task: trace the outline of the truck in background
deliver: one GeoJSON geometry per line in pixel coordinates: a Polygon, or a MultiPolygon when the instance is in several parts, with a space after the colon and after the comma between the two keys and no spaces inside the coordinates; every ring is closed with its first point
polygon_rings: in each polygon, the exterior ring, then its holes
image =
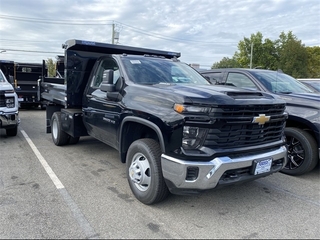
{"type": "Polygon", "coordinates": [[[201,74],[209,79],[214,85],[228,85],[244,89],[250,89],[256,91],[261,91],[274,94],[286,101],[288,116],[285,132],[287,140],[288,156],[288,163],[281,172],[291,175],[302,175],[314,169],[320,161],[320,93],[302,84],[302,80],[298,80],[280,71],[276,71],[261,69],[229,68],[205,70],[200,71],[201,74]]]}
{"type": "Polygon", "coordinates": [[[14,61],[6,60],[0,60],[0,68],[2,72],[6,78],[6,80],[14,86],[14,78],[15,66],[14,61]]]}
{"type": "Polygon", "coordinates": [[[0,67],[9,82],[13,85],[14,89],[18,96],[19,106],[20,108],[24,108],[41,107],[43,110],[45,107],[41,100],[40,91],[39,80],[42,74],[47,75],[47,68],[42,72],[43,68],[41,63],[26,63],[3,60],[0,60],[0,67]]]}
{"type": "Polygon", "coordinates": [[[213,86],[193,68],[179,61],[180,53],[86,41],[72,39],[63,44],[65,73],[63,82],[57,84],[57,78],[49,78],[42,75],[41,86],[42,98],[47,101],[46,114],[47,133],[51,133],[54,144],[58,146],[77,143],[80,137],[89,135],[112,147],[118,151],[120,160],[126,164],[126,173],[129,185],[135,197],[144,204],[153,204],[164,200],[170,192],[176,194],[192,194],[217,187],[254,180],[280,171],[287,164],[287,150],[285,144],[284,131],[287,117],[284,101],[266,93],[241,90],[222,86],[213,86]]]}
{"type": "Polygon", "coordinates": [[[15,67],[14,84],[15,90],[18,96],[18,100],[21,108],[27,108],[38,107],[45,108],[42,105],[38,83],[38,81],[42,74],[42,64],[32,63],[27,63],[15,62],[15,67]]]}
{"type": "Polygon", "coordinates": [[[6,75],[8,76],[10,75],[7,71],[5,75],[0,68],[0,128],[2,128],[6,130],[6,135],[9,136],[16,136],[17,134],[18,126],[20,122],[18,104],[18,99],[13,87],[9,82],[7,79],[6,75]]]}

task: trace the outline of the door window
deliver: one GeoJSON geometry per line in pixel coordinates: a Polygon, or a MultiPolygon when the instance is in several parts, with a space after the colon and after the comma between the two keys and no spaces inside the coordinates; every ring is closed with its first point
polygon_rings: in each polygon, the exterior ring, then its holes
{"type": "Polygon", "coordinates": [[[95,88],[99,88],[99,87],[103,80],[103,72],[106,70],[113,70],[114,72],[113,83],[115,84],[119,78],[120,74],[119,72],[119,68],[117,64],[114,59],[110,58],[105,58],[107,59],[103,59],[99,66],[97,71],[91,82],[91,87],[95,88]]]}
{"type": "Polygon", "coordinates": [[[257,88],[255,84],[254,84],[250,78],[245,75],[241,73],[229,73],[227,77],[226,84],[227,85],[243,88],[248,89],[256,90],[257,88]]]}

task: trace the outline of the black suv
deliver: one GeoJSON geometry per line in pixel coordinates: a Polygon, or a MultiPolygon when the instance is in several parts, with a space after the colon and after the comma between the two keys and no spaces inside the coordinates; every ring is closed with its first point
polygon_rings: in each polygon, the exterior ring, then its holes
{"type": "Polygon", "coordinates": [[[222,69],[201,70],[200,73],[209,80],[212,84],[219,85],[228,85],[246,89],[257,90],[272,93],[277,95],[286,101],[287,105],[287,111],[289,115],[286,125],[285,133],[287,138],[288,158],[288,162],[282,172],[291,175],[301,175],[314,169],[319,161],[320,141],[319,143],[320,133],[320,95],[294,78],[280,71],[275,71],[258,69],[226,68],[222,69]]]}

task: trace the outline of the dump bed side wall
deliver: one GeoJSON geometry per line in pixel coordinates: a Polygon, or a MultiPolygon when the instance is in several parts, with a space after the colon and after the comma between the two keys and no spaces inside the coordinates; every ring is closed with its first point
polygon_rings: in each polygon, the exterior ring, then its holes
{"type": "Polygon", "coordinates": [[[66,50],[65,57],[65,77],[67,100],[67,108],[82,108],[82,101],[83,93],[89,78],[92,70],[96,61],[99,57],[107,55],[107,54],[91,52],[70,50],[66,50]]]}

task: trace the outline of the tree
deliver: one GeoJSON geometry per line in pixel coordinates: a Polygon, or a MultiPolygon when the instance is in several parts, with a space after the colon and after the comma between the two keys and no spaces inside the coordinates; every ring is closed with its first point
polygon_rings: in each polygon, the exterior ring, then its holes
{"type": "Polygon", "coordinates": [[[295,35],[294,36],[290,30],[287,35],[283,32],[279,35],[279,40],[276,41],[276,46],[279,57],[278,68],[280,68],[283,72],[296,78],[303,78],[308,76],[308,55],[307,51],[305,47],[301,42],[301,40],[298,40],[295,35]]]}
{"type": "Polygon", "coordinates": [[[274,45],[274,42],[267,38],[263,42],[263,37],[262,33],[258,32],[257,34],[251,34],[251,38],[244,38],[244,40],[239,42],[238,47],[239,51],[234,54],[238,62],[245,68],[250,67],[254,68],[257,67],[267,69],[274,69],[278,68],[276,66],[278,61],[278,57],[276,49],[274,45]],[[252,50],[252,56],[250,55],[252,50]]]}
{"type": "Polygon", "coordinates": [[[238,61],[234,58],[232,58],[224,57],[221,61],[213,64],[211,68],[213,69],[216,68],[237,68],[242,66],[237,62],[238,61]]]}
{"type": "Polygon", "coordinates": [[[53,77],[56,76],[56,67],[55,69],[56,63],[50,58],[49,57],[46,61],[46,63],[48,70],[48,75],[49,77],[53,77]]]}
{"type": "Polygon", "coordinates": [[[277,50],[274,42],[269,39],[265,39],[263,42],[263,35],[259,32],[256,34],[252,34],[250,38],[245,38],[239,42],[238,47],[238,51],[236,51],[234,55],[231,59],[229,58],[224,58],[219,62],[213,64],[212,68],[227,67],[239,67],[248,68],[252,64],[251,68],[260,67],[258,68],[273,69],[273,70],[277,69],[278,57],[277,50]],[[251,56],[251,50],[252,52],[252,59],[251,56]]]}
{"type": "Polygon", "coordinates": [[[320,78],[320,46],[315,46],[313,47],[306,47],[307,52],[308,56],[308,78],[320,78]]]}
{"type": "Polygon", "coordinates": [[[249,68],[252,60],[252,68],[260,68],[274,70],[281,69],[283,72],[296,78],[320,77],[320,46],[306,48],[290,30],[287,34],[282,32],[277,40],[273,41],[269,39],[263,39],[262,33],[251,34],[250,38],[245,38],[238,43],[238,49],[232,58],[224,58],[219,62],[213,64],[212,68],[225,67],[225,66],[249,68]],[[252,50],[252,56],[250,55],[252,50]]]}

